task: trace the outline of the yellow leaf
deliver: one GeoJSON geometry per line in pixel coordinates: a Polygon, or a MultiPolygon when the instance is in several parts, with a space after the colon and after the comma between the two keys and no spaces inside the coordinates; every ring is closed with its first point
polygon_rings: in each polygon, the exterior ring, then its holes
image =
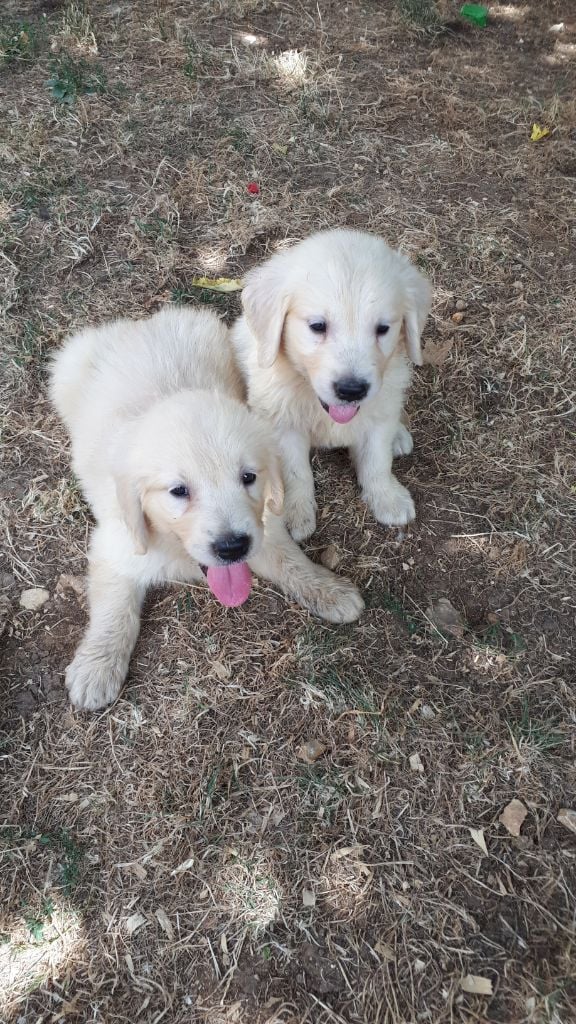
{"type": "Polygon", "coordinates": [[[220,292],[232,292],[242,290],[243,284],[241,279],[217,278],[197,277],[190,280],[191,286],[220,292]]]}
{"type": "Polygon", "coordinates": [[[272,143],[272,149],[277,153],[282,156],[286,156],[288,149],[288,145],[282,145],[278,143],[272,143]]]}
{"type": "Polygon", "coordinates": [[[531,141],[536,142],[541,140],[549,135],[550,135],[550,129],[547,127],[543,127],[537,123],[533,123],[530,137],[531,141]]]}

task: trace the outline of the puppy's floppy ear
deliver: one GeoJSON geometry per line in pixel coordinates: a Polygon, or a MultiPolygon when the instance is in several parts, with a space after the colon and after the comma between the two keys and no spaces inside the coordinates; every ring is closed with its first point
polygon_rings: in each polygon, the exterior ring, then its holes
{"type": "Polygon", "coordinates": [[[142,555],[146,553],[148,544],[148,532],[142,506],[139,490],[134,480],[126,474],[120,474],[115,477],[116,492],[123,519],[133,539],[135,554],[142,555]]]}
{"type": "Polygon", "coordinates": [[[432,298],[432,290],[430,282],[411,264],[407,264],[404,272],[405,298],[406,303],[404,319],[407,349],[410,358],[414,364],[419,365],[423,363],[421,344],[421,336],[430,309],[432,298]]]}
{"type": "Polygon", "coordinates": [[[288,311],[289,297],[284,288],[281,269],[273,261],[248,273],[242,294],[242,305],[247,322],[257,340],[258,365],[263,369],[272,366],[278,355],[286,315],[288,311]]]}
{"type": "Polygon", "coordinates": [[[265,502],[266,506],[274,515],[278,516],[282,514],[284,503],[284,486],[280,466],[280,462],[277,455],[271,454],[268,465],[268,476],[265,493],[265,502]]]}

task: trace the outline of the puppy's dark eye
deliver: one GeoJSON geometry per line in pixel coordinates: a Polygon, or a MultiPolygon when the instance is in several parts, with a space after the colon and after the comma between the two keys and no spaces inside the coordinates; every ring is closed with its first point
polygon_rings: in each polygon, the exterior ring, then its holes
{"type": "Polygon", "coordinates": [[[189,490],[185,485],[181,484],[174,487],[170,489],[170,494],[177,498],[189,498],[189,490]]]}
{"type": "Polygon", "coordinates": [[[256,473],[247,471],[242,474],[242,481],[243,485],[247,487],[253,484],[256,480],[256,473]]]}
{"type": "Polygon", "coordinates": [[[389,325],[383,324],[378,324],[376,330],[377,337],[383,336],[387,334],[390,328],[389,325]]]}
{"type": "Polygon", "coordinates": [[[327,329],[327,325],[325,321],[321,320],[314,320],[309,325],[310,330],[318,334],[325,334],[327,329]]]}

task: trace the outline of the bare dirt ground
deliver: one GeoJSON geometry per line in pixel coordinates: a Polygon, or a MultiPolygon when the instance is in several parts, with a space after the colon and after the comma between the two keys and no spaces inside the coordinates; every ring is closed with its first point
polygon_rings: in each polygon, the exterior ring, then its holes
{"type": "Polygon", "coordinates": [[[574,526],[575,321],[576,27],[571,0],[494,5],[484,31],[457,21],[456,5],[444,4],[450,30],[427,36],[406,25],[391,2],[253,0],[60,3],[4,0],[0,14],[2,418],[3,632],[0,1018],[5,1022],[115,1021],[277,1024],[515,1022],[566,1024],[576,1019],[575,937],[576,837],[562,808],[575,809],[574,526]],[[232,317],[238,300],[191,289],[194,274],[238,276],[257,259],[319,227],[341,223],[380,233],[407,252],[435,283],[435,305],[427,331],[428,364],[417,372],[409,403],[416,453],[397,468],[417,499],[418,521],[404,534],[379,527],[361,504],[346,458],[336,452],[314,456],[323,516],[308,549],[315,559],[331,543],[367,598],[367,611],[356,626],[334,629],[315,621],[261,582],[245,607],[226,612],[201,588],[173,588],[151,597],[127,687],[112,710],[91,716],[70,711],[61,678],[85,623],[82,584],[90,519],[70,473],[66,440],[45,396],[46,358],[72,328],[119,314],[142,316],[168,301],[212,302],[232,317]],[[49,600],[35,613],[19,606],[20,593],[31,586],[47,588],[49,600]],[[517,836],[499,818],[513,798],[527,811],[517,836]],[[455,626],[433,624],[440,597],[457,609],[455,626]],[[321,756],[307,764],[301,747],[314,739],[321,756]],[[529,140],[534,122],[551,131],[539,142],[529,140]]]}

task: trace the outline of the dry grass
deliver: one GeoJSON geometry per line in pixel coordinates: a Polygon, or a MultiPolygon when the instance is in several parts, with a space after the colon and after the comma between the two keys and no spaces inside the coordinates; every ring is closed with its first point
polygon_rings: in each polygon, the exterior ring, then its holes
{"type": "MultiPolygon", "coordinates": [[[[192,4],[3,4],[1,191],[0,197],[2,356],[4,693],[1,966],[0,1016],[9,1023],[70,1020],[276,1024],[513,1022],[567,1024],[574,1019],[575,841],[555,817],[575,793],[574,588],[574,332],[575,32],[567,2],[494,5],[490,28],[421,36],[400,17],[395,3],[288,4],[275,0],[228,0],[192,4]],[[69,711],[61,677],[85,622],[82,589],[89,518],[70,476],[66,443],[44,395],[45,358],[70,329],[117,314],[142,315],[170,299],[189,301],[193,274],[238,274],[266,253],[319,227],[337,223],[372,229],[404,248],[435,281],[436,300],[427,341],[443,364],[419,371],[409,402],[416,452],[398,468],[417,496],[419,520],[405,535],[388,532],[370,520],[342,456],[322,453],[314,462],[324,510],[310,552],[337,543],[342,564],[366,592],[368,610],[357,627],[323,627],[261,583],[245,608],[226,613],[200,588],[173,588],[150,602],[128,685],[112,711],[89,717],[69,711]],[[448,597],[464,618],[462,636],[439,633],[426,614],[432,598],[448,597]],[[513,796],[529,810],[519,838],[512,838],[497,819],[513,796]],[[19,592],[32,585],[46,586],[51,600],[36,614],[18,608],[19,592]],[[464,994],[460,980],[468,973],[491,979],[493,997],[464,994]],[[298,748],[312,738],[327,748],[313,765],[298,759],[298,748]],[[534,120],[551,128],[547,141],[529,143],[534,120]],[[469,829],[483,829],[487,856],[469,829]],[[262,185],[259,198],[246,193],[251,179],[262,185]]],[[[438,5],[450,21],[457,5],[438,5]]],[[[233,316],[235,299],[217,300],[233,316]]]]}

